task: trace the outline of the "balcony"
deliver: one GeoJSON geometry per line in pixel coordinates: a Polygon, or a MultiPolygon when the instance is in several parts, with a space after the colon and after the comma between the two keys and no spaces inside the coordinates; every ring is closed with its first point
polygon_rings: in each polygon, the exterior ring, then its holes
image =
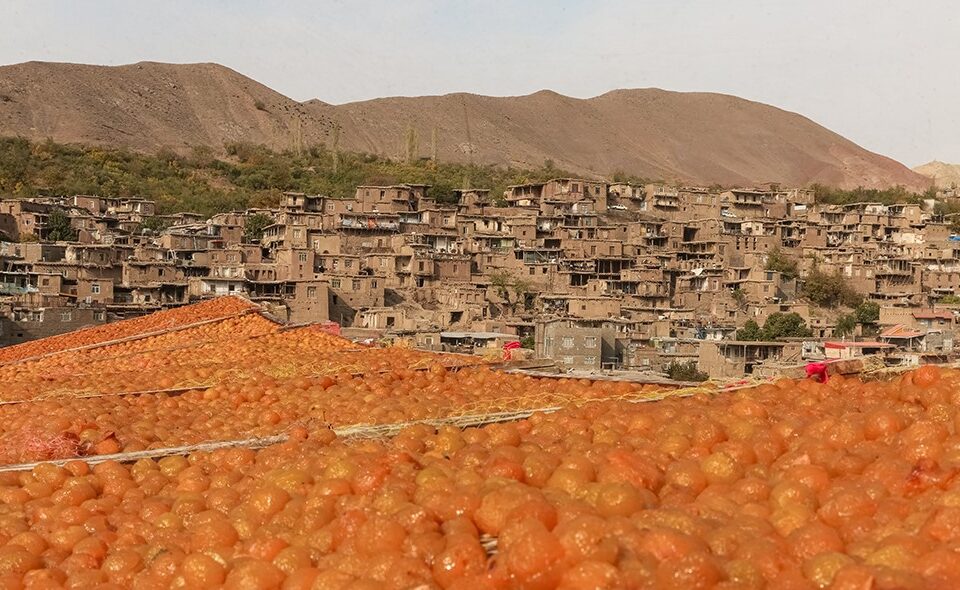
{"type": "Polygon", "coordinates": [[[382,230],[395,231],[399,230],[400,224],[399,220],[395,218],[365,217],[342,217],[340,221],[339,227],[345,229],[376,230],[382,230]]]}

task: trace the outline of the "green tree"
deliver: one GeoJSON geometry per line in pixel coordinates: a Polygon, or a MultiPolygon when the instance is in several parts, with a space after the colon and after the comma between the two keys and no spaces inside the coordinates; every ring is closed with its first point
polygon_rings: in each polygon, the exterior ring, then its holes
{"type": "Polygon", "coordinates": [[[169,222],[160,217],[147,217],[141,224],[141,228],[157,233],[169,227],[169,222]]]}
{"type": "Polygon", "coordinates": [[[247,218],[244,227],[244,238],[249,242],[259,242],[262,237],[265,228],[274,223],[273,218],[266,214],[258,213],[247,218]]]}
{"type": "Polygon", "coordinates": [[[798,337],[809,337],[811,333],[802,317],[796,313],[782,313],[778,312],[770,315],[765,322],[761,334],[763,340],[776,340],[781,338],[798,337]]]}
{"type": "Polygon", "coordinates": [[[752,341],[770,341],[782,338],[801,337],[807,337],[812,334],[802,317],[796,313],[783,313],[777,312],[768,317],[762,328],[753,320],[748,320],[743,327],[737,331],[736,336],[737,340],[752,341]]]}
{"type": "Polygon", "coordinates": [[[368,153],[342,151],[339,147],[340,130],[335,127],[331,149],[318,144],[303,150],[273,151],[263,146],[242,142],[226,143],[222,152],[198,148],[185,158],[168,149],[154,155],[137,153],[128,150],[55,143],[51,141],[33,143],[21,138],[0,137],[0,195],[27,198],[41,194],[98,194],[114,197],[139,197],[155,200],[160,214],[190,211],[206,215],[260,206],[277,207],[282,191],[295,191],[350,199],[359,185],[410,183],[428,184],[435,187],[430,193],[442,201],[452,195],[451,187],[463,187],[466,178],[470,187],[489,189],[496,200],[509,185],[544,181],[554,177],[572,176],[572,172],[553,169],[422,161],[416,157],[410,162],[392,160],[368,153]]]}
{"type": "Polygon", "coordinates": [[[46,225],[47,229],[47,240],[56,242],[59,241],[75,241],[77,238],[77,233],[71,225],[69,217],[63,209],[55,208],[48,217],[46,225]]]}
{"type": "Polygon", "coordinates": [[[768,253],[765,269],[769,271],[773,271],[780,272],[787,280],[795,278],[798,274],[798,266],[796,261],[781,251],[779,247],[776,247],[768,253]]]}
{"type": "Polygon", "coordinates": [[[941,304],[948,305],[956,305],[960,304],[960,296],[951,294],[942,297],[939,301],[941,304]]]}
{"type": "Polygon", "coordinates": [[[522,348],[534,350],[535,348],[535,339],[533,335],[529,336],[526,336],[520,339],[520,343],[522,348]]]}
{"type": "Polygon", "coordinates": [[[872,202],[886,205],[906,203],[920,203],[925,195],[910,191],[901,185],[885,189],[867,189],[860,187],[850,190],[839,189],[818,184],[814,184],[810,186],[813,190],[816,203],[827,204],[846,204],[862,202],[872,202]]]}
{"type": "Polygon", "coordinates": [[[509,295],[509,288],[512,282],[510,275],[505,271],[500,270],[490,273],[490,280],[491,286],[495,287],[499,296],[503,299],[508,299],[509,295]]]}
{"type": "Polygon", "coordinates": [[[433,185],[429,188],[428,193],[429,196],[438,203],[453,204],[457,202],[457,196],[453,189],[457,188],[448,182],[441,182],[441,183],[433,185]]]}
{"type": "Polygon", "coordinates": [[[512,281],[512,289],[518,302],[522,303],[525,309],[531,309],[533,300],[532,294],[533,290],[532,284],[525,280],[517,278],[512,281]]]}
{"type": "Polygon", "coordinates": [[[805,277],[801,291],[801,295],[817,305],[824,307],[836,307],[840,305],[851,307],[857,307],[863,300],[862,295],[852,288],[843,276],[837,271],[833,273],[825,273],[816,268],[805,277]]]}
{"type": "Polygon", "coordinates": [[[757,322],[751,319],[746,322],[743,327],[737,330],[736,335],[737,340],[746,341],[754,341],[761,340],[762,336],[762,332],[760,327],[757,322]]]}
{"type": "Polygon", "coordinates": [[[855,314],[845,314],[839,318],[833,332],[834,336],[846,336],[853,333],[858,323],[855,314]]]}
{"type": "Polygon", "coordinates": [[[879,321],[880,311],[880,306],[875,302],[867,301],[863,301],[854,309],[854,315],[857,323],[862,324],[873,324],[879,321]]]}
{"type": "Polygon", "coordinates": [[[681,362],[674,361],[666,368],[666,373],[669,378],[677,381],[700,382],[706,381],[710,377],[707,373],[699,371],[695,361],[681,362]]]}

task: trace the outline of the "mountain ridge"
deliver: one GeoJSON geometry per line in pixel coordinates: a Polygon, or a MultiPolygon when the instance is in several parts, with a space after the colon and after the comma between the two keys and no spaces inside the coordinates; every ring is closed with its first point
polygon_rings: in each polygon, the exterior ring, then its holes
{"type": "Polygon", "coordinates": [[[938,188],[951,188],[960,187],[960,164],[953,164],[935,160],[924,164],[913,168],[913,171],[931,179],[938,188]]]}
{"type": "Polygon", "coordinates": [[[869,151],[799,114],[735,96],[708,92],[681,93],[655,88],[614,89],[591,98],[569,97],[548,89],[522,96],[496,97],[462,92],[433,96],[380,98],[334,105],[317,98],[299,103],[230,68],[214,63],[174,64],[147,61],[117,67],[47,62],[27,62],[0,67],[0,134],[70,143],[118,146],[151,153],[167,147],[181,153],[199,145],[221,150],[225,143],[242,141],[266,145],[273,149],[293,149],[319,144],[395,158],[436,156],[445,160],[520,167],[542,165],[547,161],[578,174],[606,177],[618,172],[646,178],[697,184],[749,185],[773,181],[796,186],[817,183],[843,188],[903,186],[923,191],[931,181],[893,160],[869,151]]]}

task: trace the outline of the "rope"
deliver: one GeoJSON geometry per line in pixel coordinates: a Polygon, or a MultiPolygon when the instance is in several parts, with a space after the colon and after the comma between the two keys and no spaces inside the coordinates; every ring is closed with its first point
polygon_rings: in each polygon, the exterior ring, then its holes
{"type": "MultiPolygon", "coordinates": [[[[0,406],[21,404],[67,398],[72,399],[90,399],[106,397],[112,397],[167,394],[173,397],[192,391],[200,391],[209,389],[225,383],[229,383],[250,378],[252,374],[241,371],[235,371],[230,374],[230,378],[215,381],[193,382],[187,381],[170,388],[160,389],[90,393],[73,389],[56,390],[27,399],[0,401],[0,406]]],[[[305,366],[297,363],[281,366],[273,365],[262,374],[277,378],[289,378],[300,377],[317,378],[345,372],[354,377],[362,377],[366,375],[383,374],[395,371],[396,367],[369,371],[362,370],[363,364],[358,362],[352,364],[330,366],[324,371],[302,374],[297,369],[305,366]]],[[[485,366],[483,361],[470,364],[443,365],[449,371],[457,371],[467,368],[485,366]]],[[[331,354],[353,353],[362,354],[374,349],[348,349],[332,352],[331,354]]],[[[408,370],[426,371],[432,368],[418,361],[419,366],[404,367],[408,370]]],[[[208,363],[188,366],[191,368],[224,366],[224,363],[208,363]]]]}
{"type": "MultiPolygon", "coordinates": [[[[416,425],[427,425],[435,427],[450,426],[461,428],[473,427],[496,423],[511,422],[528,418],[536,414],[554,413],[569,406],[555,405],[530,409],[479,414],[461,414],[440,418],[431,418],[386,424],[358,424],[331,429],[338,437],[350,440],[389,438],[396,435],[404,429],[416,425]]],[[[212,441],[196,444],[132,452],[68,458],[0,466],[0,472],[31,470],[42,463],[62,465],[74,460],[82,460],[92,465],[108,461],[129,462],[143,459],[202,452],[232,447],[259,448],[286,442],[289,435],[283,433],[271,436],[220,441],[212,441]]],[[[710,389],[697,387],[686,390],[663,390],[660,396],[621,400],[631,403],[642,403],[659,401],[667,397],[688,397],[710,389]]],[[[613,400],[617,398],[584,399],[582,405],[613,400]]]]}

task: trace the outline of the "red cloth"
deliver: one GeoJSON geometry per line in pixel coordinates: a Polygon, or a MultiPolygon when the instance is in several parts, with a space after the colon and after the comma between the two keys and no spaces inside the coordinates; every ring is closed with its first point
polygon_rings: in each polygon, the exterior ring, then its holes
{"type": "Polygon", "coordinates": [[[521,348],[521,343],[518,341],[512,341],[503,345],[503,349],[504,353],[503,356],[504,360],[510,360],[512,356],[510,351],[521,348]]]}
{"type": "Polygon", "coordinates": [[[827,367],[827,363],[821,362],[817,363],[815,362],[806,364],[806,372],[807,378],[816,377],[816,380],[822,383],[826,383],[828,378],[827,367]]]}

